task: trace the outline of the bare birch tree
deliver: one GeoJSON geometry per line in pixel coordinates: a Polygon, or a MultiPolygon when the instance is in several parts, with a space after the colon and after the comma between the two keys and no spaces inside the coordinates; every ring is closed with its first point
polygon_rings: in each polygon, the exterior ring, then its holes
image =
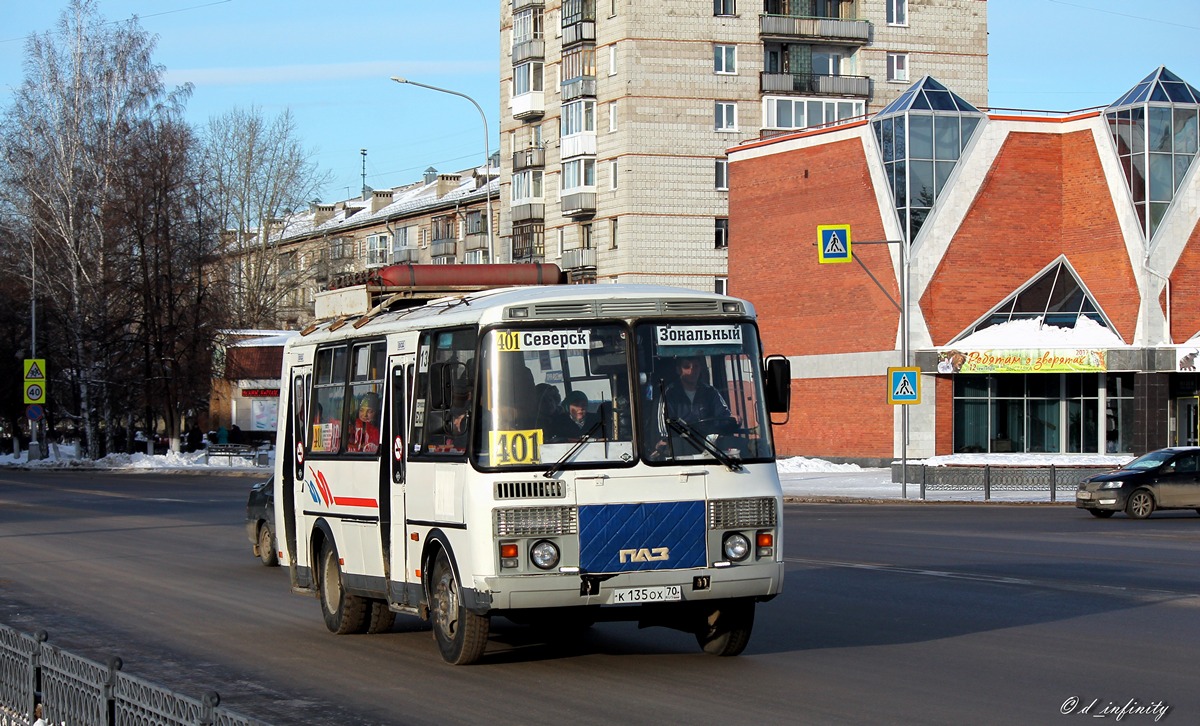
{"type": "Polygon", "coordinates": [[[215,216],[224,224],[223,249],[233,317],[231,325],[244,328],[280,327],[277,312],[295,278],[282,270],[272,240],[287,232],[286,221],[291,214],[306,207],[330,177],[320,171],[298,138],[295,120],[287,109],[273,119],[267,119],[258,107],[237,108],[221,116],[210,118],[206,131],[204,165],[215,216]]]}
{"type": "Polygon", "coordinates": [[[134,21],[107,23],[97,13],[95,0],[72,0],[53,31],[29,37],[25,46],[25,77],[3,122],[2,151],[4,196],[28,222],[31,254],[37,253],[39,285],[44,284],[58,335],[47,342],[62,355],[59,364],[76,394],[74,417],[78,420],[88,442],[88,455],[94,458],[100,455],[101,422],[114,416],[109,394],[112,375],[120,375],[110,364],[128,342],[117,332],[127,328],[129,296],[120,288],[127,279],[129,250],[124,240],[113,234],[113,189],[127,159],[131,132],[166,106],[181,104],[190,88],[166,94],[162,81],[163,69],[151,61],[155,43],[134,21]]]}

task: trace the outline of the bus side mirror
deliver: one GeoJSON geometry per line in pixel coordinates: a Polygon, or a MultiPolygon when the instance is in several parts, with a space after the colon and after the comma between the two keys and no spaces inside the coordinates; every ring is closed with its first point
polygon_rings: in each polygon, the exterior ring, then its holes
{"type": "Polygon", "coordinates": [[[765,402],[768,413],[778,413],[785,414],[789,412],[790,405],[791,375],[790,362],[787,358],[780,356],[770,356],[765,360],[764,381],[765,402]]]}

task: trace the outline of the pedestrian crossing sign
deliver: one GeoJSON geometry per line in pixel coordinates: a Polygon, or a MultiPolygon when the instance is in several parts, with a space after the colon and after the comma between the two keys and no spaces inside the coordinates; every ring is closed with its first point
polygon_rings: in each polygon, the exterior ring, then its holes
{"type": "Polygon", "coordinates": [[[920,368],[892,367],[887,369],[889,382],[888,397],[889,404],[920,404],[920,368]]]}
{"type": "Polygon", "coordinates": [[[821,225],[817,226],[818,234],[818,241],[819,263],[843,263],[852,261],[850,225],[844,224],[842,225],[821,225]]]}

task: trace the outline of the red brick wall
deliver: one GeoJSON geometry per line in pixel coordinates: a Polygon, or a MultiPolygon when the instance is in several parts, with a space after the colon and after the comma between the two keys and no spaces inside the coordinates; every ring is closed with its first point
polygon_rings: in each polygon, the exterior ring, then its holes
{"type": "Polygon", "coordinates": [[[948,455],[953,453],[953,379],[949,376],[938,376],[935,382],[934,391],[936,410],[935,455],[948,455]]]}
{"type": "Polygon", "coordinates": [[[1121,237],[1114,206],[1090,131],[1064,135],[1017,133],[1010,134],[921,301],[934,343],[942,346],[1063,253],[1127,342],[1133,338],[1138,310],[1137,284],[1121,237]]]}
{"type": "Polygon", "coordinates": [[[278,379],[281,375],[283,351],[283,346],[259,346],[255,347],[226,347],[227,356],[225,378],[230,380],[247,379],[278,379]]]}
{"type": "MultiPolygon", "coordinates": [[[[1171,337],[1174,342],[1182,343],[1200,331],[1200,284],[1196,284],[1200,277],[1200,224],[1192,232],[1187,244],[1171,276],[1171,337]]],[[[1159,302],[1165,301],[1165,292],[1159,302]]]]}
{"type": "Polygon", "coordinates": [[[886,400],[886,376],[795,380],[792,385],[792,409],[789,424],[774,428],[776,450],[781,456],[798,455],[841,458],[886,458],[892,456],[893,408],[886,400]]]}
{"type": "MultiPolygon", "coordinates": [[[[857,263],[818,264],[817,225],[851,224],[852,240],[884,240],[883,227],[860,140],[854,139],[730,164],[729,287],[731,294],[749,299],[758,309],[766,350],[791,356],[877,350],[894,348],[899,313],[857,263]]],[[[893,299],[899,299],[895,277],[886,245],[852,246],[852,251],[888,290],[893,299]]]]}

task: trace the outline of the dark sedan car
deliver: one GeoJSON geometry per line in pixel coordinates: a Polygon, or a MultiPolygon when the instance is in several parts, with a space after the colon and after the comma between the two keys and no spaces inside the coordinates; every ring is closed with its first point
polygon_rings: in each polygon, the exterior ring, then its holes
{"type": "Polygon", "coordinates": [[[251,488],[247,504],[246,517],[246,530],[254,552],[266,566],[278,566],[277,548],[275,536],[274,513],[273,477],[265,481],[257,483],[251,488]]]}
{"type": "Polygon", "coordinates": [[[1110,517],[1115,511],[1123,511],[1131,518],[1144,519],[1157,509],[1180,509],[1193,508],[1200,512],[1200,447],[1173,447],[1153,451],[1133,460],[1118,470],[1092,476],[1081,482],[1076,492],[1076,506],[1087,510],[1096,517],[1110,517]]]}

